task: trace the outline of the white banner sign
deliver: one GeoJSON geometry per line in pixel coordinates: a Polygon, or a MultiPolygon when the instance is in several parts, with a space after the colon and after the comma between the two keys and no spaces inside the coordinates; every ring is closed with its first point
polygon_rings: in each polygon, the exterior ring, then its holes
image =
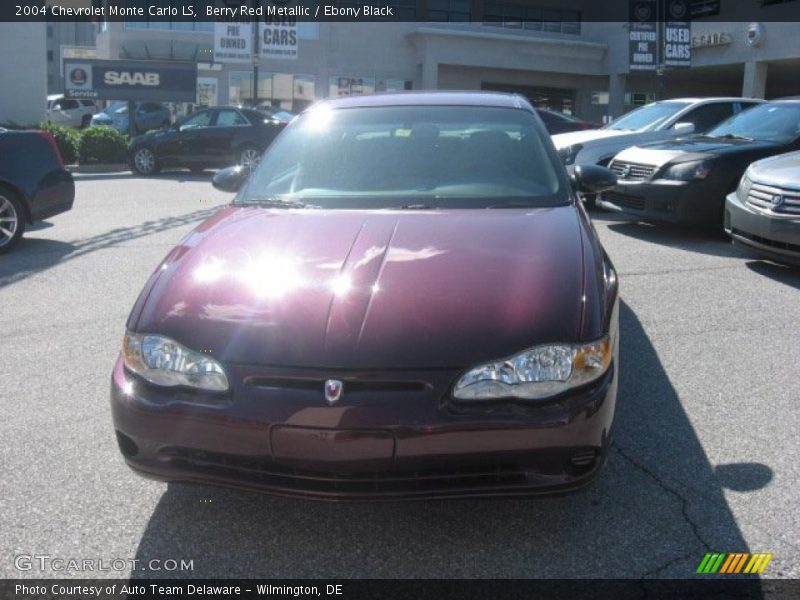
{"type": "Polygon", "coordinates": [[[253,32],[251,23],[236,21],[216,21],[214,32],[214,61],[222,63],[252,63],[253,32]]]}
{"type": "Polygon", "coordinates": [[[298,59],[298,45],[297,22],[294,18],[278,18],[272,19],[268,18],[261,24],[260,39],[260,54],[262,58],[271,59],[298,59]]]}

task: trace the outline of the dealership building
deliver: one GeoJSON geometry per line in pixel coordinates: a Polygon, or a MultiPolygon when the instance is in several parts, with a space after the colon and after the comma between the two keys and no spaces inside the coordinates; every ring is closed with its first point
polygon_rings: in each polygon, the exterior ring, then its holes
{"type": "MultiPolygon", "coordinates": [[[[630,71],[628,22],[603,22],[608,3],[577,0],[384,0],[378,4],[391,6],[402,22],[298,22],[293,29],[291,52],[258,57],[257,101],[298,111],[317,99],[380,91],[434,89],[495,90],[519,92],[536,104],[599,122],[656,98],[715,95],[749,96],[773,98],[800,94],[800,1],[735,2],[731,0],[691,0],[691,68],[668,68],[655,71],[630,71]]],[[[97,59],[177,61],[197,69],[197,102],[179,105],[179,114],[200,105],[253,103],[254,81],[252,60],[236,63],[215,61],[215,23],[200,21],[100,22],[96,42],[97,59]]],[[[328,2],[343,7],[362,5],[352,0],[328,2]]],[[[2,47],[8,42],[0,35],[0,57],[14,55],[2,47]]],[[[148,6],[146,0],[130,0],[131,5],[148,6]]]]}
{"type": "MultiPolygon", "coordinates": [[[[800,94],[800,39],[797,22],[779,22],[794,17],[800,2],[748,3],[746,15],[739,14],[743,3],[722,0],[690,2],[693,13],[691,37],[693,67],[644,72],[629,72],[629,23],[600,21],[605,3],[562,0],[555,2],[460,0],[386,0],[406,22],[296,23],[296,43],[290,56],[260,57],[256,100],[298,111],[316,99],[386,90],[451,89],[517,91],[537,104],[597,122],[658,97],[717,95],[741,95],[770,98],[800,94]],[[761,21],[739,22],[742,18],[764,15],[761,21]]],[[[108,22],[97,38],[97,58],[192,61],[198,65],[198,102],[202,104],[249,103],[253,100],[253,70],[251,64],[214,63],[214,24],[206,22],[108,22]]],[[[361,4],[349,0],[336,3],[342,6],[361,4]]]]}

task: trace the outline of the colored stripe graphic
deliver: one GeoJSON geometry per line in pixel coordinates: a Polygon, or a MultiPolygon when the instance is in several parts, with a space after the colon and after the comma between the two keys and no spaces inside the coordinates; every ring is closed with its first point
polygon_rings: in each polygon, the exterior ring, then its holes
{"type": "Polygon", "coordinates": [[[706,553],[697,568],[695,573],[702,574],[713,574],[717,573],[724,574],[762,574],[773,557],[773,553],[756,553],[752,554],[746,553],[706,553]]]}

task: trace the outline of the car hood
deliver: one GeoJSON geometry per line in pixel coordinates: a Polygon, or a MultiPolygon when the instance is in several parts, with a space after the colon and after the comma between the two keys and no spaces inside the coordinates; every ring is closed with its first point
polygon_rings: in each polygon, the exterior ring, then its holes
{"type": "Polygon", "coordinates": [[[775,186],[793,189],[800,189],[800,152],[793,152],[760,160],[752,164],[749,169],[749,176],[757,182],[775,186]]]}
{"type": "Polygon", "coordinates": [[[603,129],[595,129],[591,130],[584,130],[553,135],[551,138],[556,148],[558,149],[577,144],[584,144],[588,142],[626,135],[636,135],[636,132],[623,130],[603,129]]]}
{"type": "Polygon", "coordinates": [[[583,256],[581,224],[575,206],[520,210],[424,211],[342,211],[267,209],[259,207],[228,207],[200,226],[170,253],[154,275],[128,322],[137,332],[157,332],[228,362],[278,366],[361,368],[463,368],[482,361],[502,357],[540,343],[578,341],[582,322],[583,256]]]}
{"type": "Polygon", "coordinates": [[[617,154],[613,159],[652,165],[659,167],[669,162],[680,162],[707,158],[718,155],[744,153],[756,153],[762,150],[775,147],[775,143],[771,142],[731,139],[703,136],[692,137],[651,143],[630,147],[617,154]]]}

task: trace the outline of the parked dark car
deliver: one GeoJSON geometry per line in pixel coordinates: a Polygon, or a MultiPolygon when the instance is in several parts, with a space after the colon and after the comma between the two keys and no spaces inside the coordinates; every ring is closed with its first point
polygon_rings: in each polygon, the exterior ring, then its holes
{"type": "MultiPolygon", "coordinates": [[[[135,127],[137,132],[145,132],[151,130],[164,129],[170,126],[171,120],[171,114],[169,108],[160,103],[148,102],[136,102],[135,107],[136,112],[135,119],[135,127]]],[[[127,135],[129,128],[128,101],[114,101],[102,111],[94,115],[91,119],[91,126],[109,126],[127,135]]]]}
{"type": "Polygon", "coordinates": [[[165,167],[182,167],[197,171],[213,167],[225,167],[237,164],[250,165],[257,163],[265,149],[285,126],[286,122],[276,122],[257,110],[234,107],[215,107],[197,111],[176,123],[167,130],[153,132],[133,138],[128,146],[131,169],[143,175],[155,174],[165,167]]]}
{"type": "Polygon", "coordinates": [[[727,196],[725,211],[725,230],[735,242],[749,248],[759,254],[776,261],[800,266],[800,151],[772,157],[755,162],[749,167],[736,190],[727,196]]]}
{"type": "Polygon", "coordinates": [[[27,226],[35,221],[48,218],[71,209],[74,199],[74,185],[72,176],[64,167],[62,158],[54,139],[50,133],[39,131],[10,131],[0,129],[0,254],[10,251],[20,240],[27,226]]]}
{"type": "Polygon", "coordinates": [[[535,110],[542,120],[546,128],[551,135],[579,131],[597,129],[601,125],[581,120],[573,116],[558,112],[553,111],[546,109],[536,108],[535,110]]]}
{"type": "Polygon", "coordinates": [[[292,121],[244,183],[248,169],[236,167],[218,172],[215,183],[227,191],[242,185],[232,204],[191,232],[162,262],[148,281],[129,317],[123,348],[112,375],[111,406],[119,447],[129,465],[142,475],[168,480],[200,481],[317,498],[402,498],[529,494],[573,490],[589,482],[601,468],[609,448],[617,387],[618,303],[616,275],[572,186],[597,190],[614,184],[609,170],[592,165],[569,179],[540,120],[524,98],[503,94],[442,92],[348,97],[317,104],[292,121]]]}
{"type": "Polygon", "coordinates": [[[718,228],[722,225],[725,196],[734,190],[747,167],[758,159],[800,149],[800,101],[777,101],[763,104],[742,112],[721,124],[707,134],[628,148],[615,156],[609,166],[618,178],[618,185],[613,189],[603,193],[599,203],[604,208],[626,213],[638,219],[702,225],[718,228]]]}

